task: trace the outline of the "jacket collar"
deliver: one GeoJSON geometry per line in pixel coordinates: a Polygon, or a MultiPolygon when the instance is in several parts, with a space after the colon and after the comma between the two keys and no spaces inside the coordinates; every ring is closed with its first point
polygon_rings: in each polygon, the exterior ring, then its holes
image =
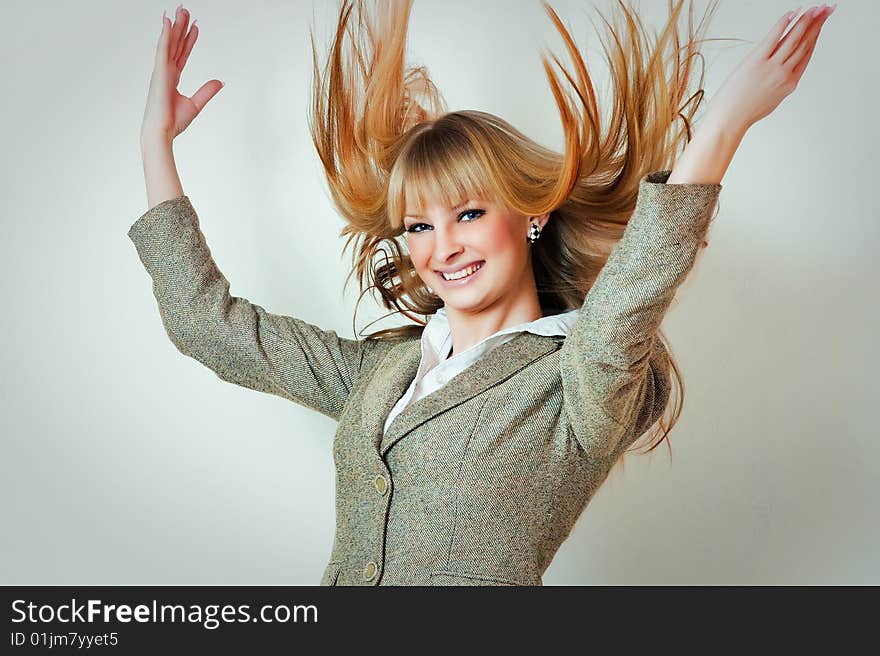
{"type": "Polygon", "coordinates": [[[411,431],[441,413],[462,403],[513,375],[540,357],[561,347],[563,337],[553,337],[524,332],[512,339],[502,348],[493,349],[452,379],[440,389],[410,404],[395,418],[383,437],[384,422],[389,412],[407,389],[417,372],[421,356],[420,339],[407,340],[390,349],[368,384],[363,398],[366,402],[361,413],[362,428],[381,458],[398,441],[411,431]]]}
{"type": "MultiPolygon", "coordinates": [[[[570,332],[580,313],[580,308],[567,311],[562,311],[500,330],[467,349],[466,353],[476,349],[479,354],[486,344],[508,334],[525,331],[547,336],[565,336],[570,332]]],[[[441,306],[431,317],[424,329],[422,336],[422,357],[429,359],[431,368],[440,362],[444,360],[452,347],[452,339],[446,306],[441,306]]]]}

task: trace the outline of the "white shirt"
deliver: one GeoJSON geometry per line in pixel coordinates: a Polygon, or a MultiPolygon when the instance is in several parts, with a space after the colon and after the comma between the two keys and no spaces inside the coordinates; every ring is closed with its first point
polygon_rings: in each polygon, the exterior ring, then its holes
{"type": "Polygon", "coordinates": [[[471,365],[491,350],[512,339],[521,332],[530,332],[542,335],[567,335],[580,313],[580,308],[544,317],[500,330],[452,357],[447,359],[453,345],[446,309],[441,306],[426,324],[421,337],[421,358],[419,368],[415,377],[407,390],[390,412],[384,424],[385,433],[397,415],[413,402],[443,387],[448,381],[471,365]]]}

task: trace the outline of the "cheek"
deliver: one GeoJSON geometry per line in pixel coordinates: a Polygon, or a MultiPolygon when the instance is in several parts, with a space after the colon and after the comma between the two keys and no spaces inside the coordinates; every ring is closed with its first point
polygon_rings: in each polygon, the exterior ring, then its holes
{"type": "Polygon", "coordinates": [[[408,250],[413,264],[417,271],[422,272],[429,266],[432,253],[431,248],[426,239],[411,239],[408,243],[408,250]]]}
{"type": "Polygon", "coordinates": [[[488,220],[478,225],[473,225],[467,237],[462,245],[476,256],[489,258],[496,257],[503,254],[509,250],[511,243],[511,236],[508,227],[497,219],[493,221],[488,220]]]}
{"type": "Polygon", "coordinates": [[[510,231],[506,230],[502,231],[498,231],[493,235],[492,244],[493,249],[498,252],[502,252],[510,255],[515,252],[517,244],[515,237],[510,231]]]}
{"type": "Polygon", "coordinates": [[[487,233],[481,242],[482,246],[482,251],[485,255],[487,259],[493,259],[499,262],[503,261],[511,264],[520,258],[520,245],[517,236],[510,230],[506,228],[501,230],[497,229],[487,233]]]}

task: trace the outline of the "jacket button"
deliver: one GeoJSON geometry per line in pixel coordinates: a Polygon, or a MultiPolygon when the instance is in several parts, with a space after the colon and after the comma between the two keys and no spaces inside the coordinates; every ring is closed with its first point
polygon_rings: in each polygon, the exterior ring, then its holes
{"type": "Polygon", "coordinates": [[[377,566],[375,562],[371,561],[366,564],[366,565],[363,571],[363,575],[365,580],[371,580],[375,577],[377,570],[377,566]]]}
{"type": "Polygon", "coordinates": [[[384,495],[387,490],[387,481],[382,474],[376,476],[374,483],[376,488],[380,495],[384,495]]]}

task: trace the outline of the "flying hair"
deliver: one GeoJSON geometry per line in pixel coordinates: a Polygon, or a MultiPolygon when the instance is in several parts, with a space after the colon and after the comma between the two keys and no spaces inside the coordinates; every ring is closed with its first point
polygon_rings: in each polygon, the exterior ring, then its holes
{"type": "MultiPolygon", "coordinates": [[[[668,0],[668,18],[658,33],[648,32],[628,0],[615,0],[611,18],[600,14],[604,30],[596,29],[608,64],[612,91],[603,107],[575,40],[548,2],[541,2],[571,59],[568,67],[551,51],[540,56],[563,130],[563,153],[540,145],[501,117],[473,109],[450,111],[425,66],[409,65],[404,54],[412,0],[374,0],[369,11],[364,0],[342,0],[335,31],[324,66],[320,66],[312,34],[313,83],[309,122],[312,139],[324,169],[332,201],[345,220],[343,253],[352,247],[352,266],[345,283],[354,275],[359,281],[360,297],[372,289],[385,309],[408,318],[412,323],[367,334],[364,339],[402,339],[420,334],[429,317],[443,305],[416,273],[407,252],[403,217],[409,201],[415,208],[434,198],[449,207],[475,196],[528,215],[551,213],[539,240],[530,248],[540,306],[546,315],[580,307],[634,211],[641,178],[649,172],[673,168],[675,158],[691,139],[694,118],[703,98],[703,66],[695,84],[695,61],[703,62],[699,46],[718,1],[712,1],[699,25],[694,26],[693,0],[688,3],[686,39],[681,37],[679,25],[685,0],[668,0]]],[[[658,421],[661,436],[648,450],[666,439],[682,410],[684,386],[662,330],[679,394],[671,394],[672,419],[658,421]]]]}

